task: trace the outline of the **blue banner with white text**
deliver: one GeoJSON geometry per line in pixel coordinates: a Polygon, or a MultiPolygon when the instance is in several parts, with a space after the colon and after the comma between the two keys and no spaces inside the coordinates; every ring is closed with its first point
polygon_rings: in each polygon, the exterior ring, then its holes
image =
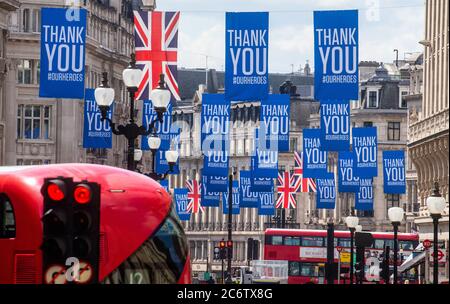
{"type": "Polygon", "coordinates": [[[253,154],[251,157],[251,169],[253,178],[278,178],[278,155],[277,144],[267,140],[266,136],[261,136],[260,133],[262,134],[259,129],[255,129],[255,134],[253,150],[253,154]]]}
{"type": "Polygon", "coordinates": [[[240,171],[240,180],[239,184],[240,200],[240,208],[257,208],[259,204],[258,197],[258,192],[253,192],[253,190],[251,187],[251,180],[252,178],[251,171],[240,171]]]}
{"type": "Polygon", "coordinates": [[[267,100],[261,100],[260,121],[260,131],[264,131],[266,135],[266,139],[273,143],[277,143],[279,152],[289,152],[290,107],[290,96],[287,94],[270,94],[267,100]]]}
{"type": "Polygon", "coordinates": [[[203,207],[219,207],[220,204],[221,192],[215,192],[210,190],[210,186],[209,182],[210,178],[209,176],[203,174],[202,176],[201,191],[201,202],[203,207]]]}
{"type": "Polygon", "coordinates": [[[335,100],[358,100],[358,88],[359,84],[358,69],[359,56],[358,53],[359,48],[358,33],[358,10],[340,10],[338,11],[314,11],[314,46],[315,84],[314,88],[315,94],[315,99],[321,101],[330,99],[335,100]]]}
{"type": "MultiPolygon", "coordinates": [[[[223,176],[207,175],[208,176],[208,183],[207,188],[208,186],[208,191],[215,192],[228,192],[229,182],[228,176],[223,176]]],[[[206,174],[203,173],[203,175],[206,175],[206,174]]]]}
{"type": "Polygon", "coordinates": [[[373,210],[374,197],[373,186],[372,178],[367,178],[369,179],[360,179],[360,184],[358,193],[355,194],[355,210],[369,211],[373,210]]]}
{"type": "Polygon", "coordinates": [[[338,186],[339,192],[345,193],[348,192],[353,193],[357,193],[359,190],[360,178],[354,175],[355,165],[356,161],[354,152],[339,152],[338,157],[338,186]]]}
{"type": "Polygon", "coordinates": [[[231,101],[253,101],[266,100],[269,90],[268,68],[269,22],[269,14],[266,12],[226,12],[225,50],[226,54],[225,59],[226,64],[225,77],[225,99],[231,101]]]}
{"type": "Polygon", "coordinates": [[[349,101],[324,100],[320,102],[321,130],[321,149],[327,151],[349,151],[350,147],[350,106],[349,101]]]}
{"type": "Polygon", "coordinates": [[[353,150],[355,154],[356,158],[356,167],[354,172],[356,176],[363,178],[370,178],[378,175],[377,151],[377,127],[367,127],[365,128],[352,128],[352,140],[353,150]]]}
{"type": "MultiPolygon", "coordinates": [[[[173,132],[171,129],[172,121],[172,103],[169,103],[166,111],[163,115],[163,121],[162,125],[159,121],[154,124],[154,128],[153,130],[161,140],[160,149],[164,150],[168,150],[170,149],[173,132]]],[[[151,101],[149,100],[144,100],[143,105],[142,118],[143,126],[148,130],[149,125],[154,121],[157,120],[157,112],[155,111],[151,101]]],[[[148,151],[149,149],[147,137],[143,137],[141,141],[141,150],[148,151]]]]}
{"type": "MultiPolygon", "coordinates": [[[[83,140],[83,148],[112,148],[112,130],[109,122],[105,120],[103,122],[101,119],[101,113],[95,100],[94,89],[86,89],[84,107],[84,117],[83,140]]],[[[107,114],[108,119],[112,119],[114,104],[112,104],[107,114]]]]}
{"type": "Polygon", "coordinates": [[[41,8],[41,39],[40,62],[40,76],[39,97],[56,98],[60,98],[83,99],[85,92],[85,64],[86,22],[87,13],[85,9],[73,8],[41,8]]]}
{"type": "Polygon", "coordinates": [[[334,209],[336,201],[336,191],[334,175],[333,173],[328,173],[322,178],[317,178],[316,181],[317,190],[316,199],[316,209],[334,209]]]}
{"type": "Polygon", "coordinates": [[[399,150],[397,151],[383,151],[383,166],[384,188],[384,193],[389,194],[406,194],[405,158],[405,154],[404,150],[399,150]]]}
{"type": "Polygon", "coordinates": [[[165,179],[164,180],[160,180],[159,182],[161,186],[165,189],[167,193],[170,193],[169,188],[169,181],[165,179]]]}
{"type": "Polygon", "coordinates": [[[321,150],[320,129],[303,129],[303,178],[320,178],[327,174],[327,158],[328,156],[326,151],[321,150]]]}
{"type": "Polygon", "coordinates": [[[274,179],[272,178],[260,178],[254,177],[253,172],[252,170],[251,173],[251,177],[252,175],[251,181],[251,185],[252,191],[257,192],[273,192],[274,184],[274,179]]]}
{"type": "Polygon", "coordinates": [[[271,192],[258,192],[259,203],[258,210],[258,215],[275,215],[275,204],[274,193],[273,191],[271,192]]]}
{"type": "Polygon", "coordinates": [[[176,209],[178,216],[181,221],[189,221],[190,219],[191,213],[187,210],[188,202],[188,190],[184,188],[178,188],[174,189],[174,200],[176,205],[176,209]]]}
{"type": "MultiPolygon", "coordinates": [[[[238,181],[233,181],[232,188],[232,214],[236,214],[235,215],[240,213],[240,200],[239,189],[239,185],[238,181]]],[[[228,214],[228,208],[229,204],[228,197],[229,193],[228,191],[223,193],[222,200],[222,204],[223,214],[228,214]]]]}

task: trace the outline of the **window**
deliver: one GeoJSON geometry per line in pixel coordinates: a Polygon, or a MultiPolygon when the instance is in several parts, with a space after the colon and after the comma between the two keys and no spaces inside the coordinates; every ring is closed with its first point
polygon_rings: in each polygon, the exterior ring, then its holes
{"type": "Polygon", "coordinates": [[[22,13],[22,28],[23,32],[30,32],[30,23],[31,25],[30,18],[30,10],[28,9],[24,9],[22,13]]]}
{"type": "Polygon", "coordinates": [[[40,9],[35,9],[33,12],[33,32],[37,33],[40,32],[41,22],[41,14],[40,9]]]}
{"type": "Polygon", "coordinates": [[[15,219],[14,211],[11,203],[7,196],[3,194],[0,194],[0,239],[11,238],[15,238],[16,234],[16,230],[15,219]]]}
{"type": "Polygon", "coordinates": [[[18,84],[32,84],[32,61],[30,60],[20,60],[18,67],[18,84]]]}
{"type": "Polygon", "coordinates": [[[273,245],[283,245],[283,237],[281,236],[272,236],[270,244],[273,245]]]}
{"type": "Polygon", "coordinates": [[[298,237],[292,237],[288,236],[284,238],[284,245],[293,246],[300,246],[300,238],[298,237]]]}
{"type": "Polygon", "coordinates": [[[302,237],[301,240],[301,246],[310,247],[323,247],[324,245],[324,238],[322,237],[302,237]]]}
{"type": "Polygon", "coordinates": [[[388,140],[392,140],[399,141],[400,139],[400,122],[388,122],[388,140]]]}
{"type": "Polygon", "coordinates": [[[300,274],[300,263],[298,262],[293,261],[289,261],[288,268],[289,266],[288,272],[288,276],[299,276],[300,274]]]}
{"type": "Polygon", "coordinates": [[[399,106],[401,108],[407,108],[407,103],[404,97],[408,95],[408,91],[400,91],[400,95],[399,106]]]}
{"type": "Polygon", "coordinates": [[[339,238],[337,239],[338,241],[338,246],[343,247],[345,247],[350,248],[351,246],[351,242],[349,238],[339,238]]]}
{"type": "Polygon", "coordinates": [[[372,217],[374,216],[374,211],[372,210],[358,210],[357,212],[357,216],[360,217],[365,217],[363,218],[372,217]]]}
{"type": "Polygon", "coordinates": [[[297,138],[291,138],[290,141],[290,145],[289,149],[291,153],[292,152],[297,151],[297,145],[298,143],[297,138]]]}
{"type": "Polygon", "coordinates": [[[301,263],[300,270],[301,268],[301,272],[300,274],[301,276],[312,277],[323,277],[324,275],[323,267],[322,269],[318,264],[308,263],[301,263]]]}
{"type": "Polygon", "coordinates": [[[387,209],[391,208],[392,207],[399,207],[400,205],[400,195],[398,194],[388,194],[386,195],[387,205],[387,209]]]}
{"type": "Polygon", "coordinates": [[[399,248],[405,250],[411,251],[414,250],[414,242],[412,241],[399,241],[399,248]]]}
{"type": "Polygon", "coordinates": [[[365,121],[363,124],[364,127],[373,127],[373,122],[369,121],[365,121]]]}
{"type": "Polygon", "coordinates": [[[378,108],[378,92],[376,91],[369,91],[369,94],[368,99],[369,97],[368,104],[368,108],[378,108]]]}
{"type": "Polygon", "coordinates": [[[51,106],[29,105],[18,105],[17,122],[17,138],[22,139],[50,139],[51,117],[51,106]]]}

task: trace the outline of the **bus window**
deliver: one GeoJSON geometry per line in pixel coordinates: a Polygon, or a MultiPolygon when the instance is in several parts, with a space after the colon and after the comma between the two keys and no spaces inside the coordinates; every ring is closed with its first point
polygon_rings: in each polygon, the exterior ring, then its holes
{"type": "Polygon", "coordinates": [[[345,247],[350,248],[351,246],[351,242],[349,238],[339,238],[338,241],[338,246],[343,247],[345,247]]]}
{"type": "Polygon", "coordinates": [[[0,194],[0,239],[12,238],[16,238],[16,228],[14,212],[12,205],[10,201],[6,195],[0,194]]]}
{"type": "Polygon", "coordinates": [[[412,241],[400,241],[399,244],[400,249],[411,251],[414,250],[414,245],[412,241]]]}
{"type": "Polygon", "coordinates": [[[300,263],[298,262],[293,261],[289,261],[289,266],[288,275],[291,276],[299,276],[300,274],[300,263]]]}
{"type": "Polygon", "coordinates": [[[382,239],[375,239],[374,244],[374,248],[377,249],[383,249],[384,247],[384,240],[382,239]]]}
{"type": "Polygon", "coordinates": [[[300,268],[301,270],[301,276],[310,277],[320,277],[324,276],[323,271],[319,265],[312,263],[302,263],[300,268]]]}
{"type": "Polygon", "coordinates": [[[283,237],[281,236],[272,236],[271,246],[272,245],[283,245],[283,237]]]}
{"type": "Polygon", "coordinates": [[[301,246],[308,247],[323,247],[324,245],[324,238],[322,237],[309,237],[305,236],[301,238],[301,246]]]}
{"type": "Polygon", "coordinates": [[[293,246],[300,246],[300,238],[298,237],[292,237],[288,236],[284,238],[284,245],[293,246]]]}
{"type": "Polygon", "coordinates": [[[174,208],[173,208],[163,224],[156,233],[148,238],[134,254],[133,254],[106,278],[103,283],[110,284],[173,284],[177,282],[183,272],[188,254],[188,245],[185,240],[184,233],[179,222],[174,208]]]}

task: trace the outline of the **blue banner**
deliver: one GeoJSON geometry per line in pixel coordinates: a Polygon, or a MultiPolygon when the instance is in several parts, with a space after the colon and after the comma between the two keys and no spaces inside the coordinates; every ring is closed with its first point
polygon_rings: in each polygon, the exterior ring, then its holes
{"type": "Polygon", "coordinates": [[[339,192],[346,193],[344,192],[356,193],[359,191],[359,187],[360,181],[359,177],[356,177],[354,173],[356,160],[355,159],[355,154],[352,152],[339,152],[338,157],[338,186],[339,192]]]}
{"type": "Polygon", "coordinates": [[[350,106],[349,101],[324,100],[320,102],[321,128],[321,149],[327,151],[350,151],[350,106]]]}
{"type": "MultiPolygon", "coordinates": [[[[169,150],[173,136],[173,130],[171,130],[172,120],[172,103],[169,103],[167,110],[163,115],[163,123],[157,122],[155,123],[154,130],[158,136],[161,140],[160,149],[165,150],[169,150]]],[[[155,120],[157,120],[157,112],[155,111],[151,101],[149,100],[144,100],[143,105],[142,118],[143,126],[148,130],[149,125],[155,120]]],[[[148,137],[142,137],[141,144],[141,149],[145,151],[149,151],[148,141],[148,137]]]]}
{"type": "Polygon", "coordinates": [[[253,190],[251,187],[251,171],[240,171],[240,181],[239,185],[240,199],[240,208],[257,208],[259,204],[258,196],[258,192],[253,192],[253,190]]]}
{"type": "MultiPolygon", "coordinates": [[[[83,148],[112,148],[112,130],[108,121],[101,121],[101,113],[95,100],[94,93],[95,89],[86,89],[85,97],[84,110],[84,117],[83,140],[83,148]]],[[[114,105],[112,105],[107,113],[107,117],[112,120],[112,116],[114,105]]]]}
{"type": "Polygon", "coordinates": [[[258,192],[259,202],[258,211],[258,215],[275,215],[275,204],[274,193],[273,191],[271,192],[258,192]]]}
{"type": "Polygon", "coordinates": [[[229,128],[230,106],[230,102],[225,100],[223,94],[203,94],[202,103],[201,128],[201,149],[204,156],[203,173],[210,176],[218,176],[225,177],[228,175],[229,153],[229,128]]]}
{"type": "Polygon", "coordinates": [[[188,190],[184,188],[178,188],[174,189],[174,200],[176,205],[176,209],[178,216],[181,221],[189,221],[190,219],[191,213],[187,210],[188,200],[188,190]]]}
{"type": "Polygon", "coordinates": [[[341,10],[337,11],[314,11],[314,37],[315,49],[314,53],[315,73],[315,99],[320,101],[330,99],[358,100],[358,87],[359,83],[358,70],[358,10],[341,10]]]}
{"type": "Polygon", "coordinates": [[[254,177],[253,172],[252,170],[251,172],[251,177],[252,175],[251,182],[251,191],[256,192],[273,192],[274,184],[274,179],[272,178],[258,178],[254,177]]]}
{"type": "MultiPolygon", "coordinates": [[[[232,214],[239,214],[240,212],[240,200],[239,189],[239,185],[238,181],[233,181],[232,190],[232,214]]],[[[228,200],[228,196],[229,192],[228,191],[223,193],[222,200],[223,214],[228,214],[228,207],[229,203],[228,200]]]]}
{"type": "Polygon", "coordinates": [[[333,173],[328,173],[322,178],[317,178],[316,181],[317,188],[316,201],[316,209],[334,209],[336,200],[336,191],[334,175],[333,173]]]}
{"type": "Polygon", "coordinates": [[[378,172],[377,161],[377,127],[369,127],[365,128],[352,128],[353,151],[355,152],[356,162],[355,175],[362,178],[369,178],[377,176],[378,172]]]}
{"type": "Polygon", "coordinates": [[[361,179],[360,182],[359,190],[357,194],[355,194],[355,209],[358,210],[368,211],[373,210],[373,207],[374,197],[372,179],[370,178],[368,179],[361,179]]]}
{"type": "Polygon", "coordinates": [[[86,19],[87,14],[85,9],[72,8],[68,9],[60,8],[41,8],[41,39],[40,62],[40,80],[39,97],[83,99],[85,92],[85,63],[86,19]]]}
{"type": "Polygon", "coordinates": [[[260,131],[264,131],[266,135],[266,140],[277,143],[279,153],[280,152],[289,152],[289,138],[290,116],[290,96],[287,94],[270,94],[268,100],[261,100],[260,123],[260,131]]]}
{"type": "Polygon", "coordinates": [[[169,181],[165,179],[164,180],[160,180],[160,185],[165,189],[167,193],[171,193],[169,191],[169,181]]]}
{"type": "Polygon", "coordinates": [[[269,16],[268,12],[240,12],[238,13],[226,12],[226,37],[225,46],[226,50],[225,92],[225,99],[231,101],[258,101],[267,99],[269,90],[268,67],[268,54],[269,32],[268,28],[269,16]]]}
{"type": "Polygon", "coordinates": [[[405,153],[402,149],[398,151],[383,151],[383,165],[384,187],[384,193],[391,194],[405,194],[406,192],[405,164],[405,153]]]}
{"type": "Polygon", "coordinates": [[[214,192],[210,191],[210,187],[209,182],[210,178],[206,175],[202,175],[201,192],[201,203],[203,207],[219,207],[220,204],[221,192],[214,192]]]}
{"type": "Polygon", "coordinates": [[[278,178],[278,152],[277,147],[273,147],[273,143],[268,140],[267,141],[265,136],[259,136],[260,130],[255,128],[255,136],[254,141],[253,154],[251,157],[251,169],[253,178],[278,178]]]}
{"type": "Polygon", "coordinates": [[[229,187],[228,176],[222,176],[208,175],[208,183],[207,188],[208,186],[208,191],[217,192],[227,192],[229,187]]]}
{"type": "Polygon", "coordinates": [[[303,178],[320,178],[324,176],[327,172],[327,152],[321,150],[320,129],[303,129],[303,178]]]}

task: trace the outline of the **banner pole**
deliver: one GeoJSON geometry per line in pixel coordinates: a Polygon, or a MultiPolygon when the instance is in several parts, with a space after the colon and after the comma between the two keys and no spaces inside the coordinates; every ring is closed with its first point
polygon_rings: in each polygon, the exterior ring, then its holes
{"type": "Polygon", "coordinates": [[[233,193],[233,172],[229,175],[228,204],[228,229],[227,260],[227,275],[226,284],[230,284],[232,283],[231,270],[231,264],[232,252],[233,248],[230,246],[228,246],[228,244],[232,244],[232,215],[233,193]],[[231,252],[228,251],[231,250],[231,252]]]}

